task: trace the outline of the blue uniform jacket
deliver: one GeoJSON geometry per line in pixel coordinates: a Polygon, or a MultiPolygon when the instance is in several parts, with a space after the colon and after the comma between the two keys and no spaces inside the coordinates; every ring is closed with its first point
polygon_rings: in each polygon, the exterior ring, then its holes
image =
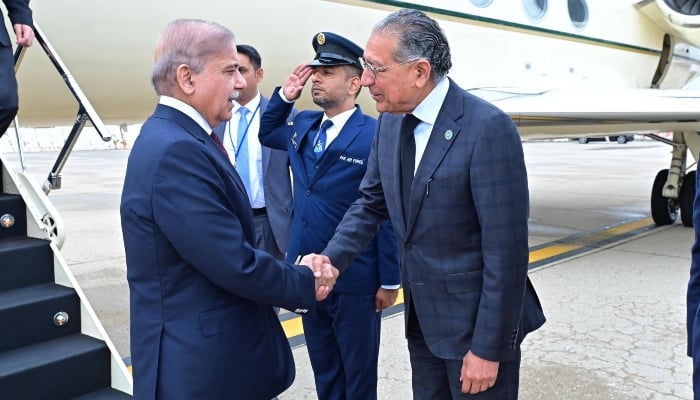
{"type": "MultiPolygon", "coordinates": [[[[360,196],[359,185],[364,175],[376,125],[376,119],[363,114],[358,106],[337,137],[327,148],[318,163],[315,173],[307,174],[302,146],[317,131],[324,112],[307,110],[299,112],[289,125],[286,120],[294,105],[282,101],[277,88],[271,97],[267,109],[262,116],[259,136],[261,143],[268,147],[288,150],[293,176],[294,195],[292,225],[287,256],[289,261],[294,261],[298,256],[313,252],[320,253],[333,235],[336,227],[349,207],[360,196]]],[[[340,277],[333,290],[338,293],[348,293],[365,294],[374,293],[380,285],[399,285],[401,280],[396,242],[391,225],[387,223],[382,225],[376,236],[340,277]]]]}

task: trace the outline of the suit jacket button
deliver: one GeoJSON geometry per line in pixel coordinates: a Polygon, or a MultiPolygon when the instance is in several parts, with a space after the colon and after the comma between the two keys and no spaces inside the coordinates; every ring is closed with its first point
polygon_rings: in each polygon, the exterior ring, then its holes
{"type": "Polygon", "coordinates": [[[412,249],[413,245],[411,242],[407,242],[406,244],[405,242],[404,248],[409,250],[412,249]]]}

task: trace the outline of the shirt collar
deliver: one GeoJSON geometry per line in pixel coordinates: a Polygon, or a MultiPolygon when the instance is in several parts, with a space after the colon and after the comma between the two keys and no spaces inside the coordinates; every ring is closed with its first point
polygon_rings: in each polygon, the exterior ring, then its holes
{"type": "Polygon", "coordinates": [[[412,114],[422,121],[434,125],[440,110],[449,90],[449,81],[447,78],[443,78],[436,86],[414,110],[412,114]]]}
{"type": "MultiPolygon", "coordinates": [[[[247,108],[250,113],[252,113],[259,107],[261,99],[260,92],[258,92],[255,97],[244,106],[245,108],[247,108]]],[[[239,108],[243,107],[242,105],[241,105],[236,101],[234,101],[234,105],[233,114],[237,113],[239,108]]]]}
{"type": "Polygon", "coordinates": [[[322,123],[329,119],[333,122],[333,127],[339,131],[340,131],[355,111],[357,109],[357,105],[351,109],[345,111],[337,115],[332,118],[328,118],[325,112],[321,121],[321,125],[322,123]]]}
{"type": "Polygon", "coordinates": [[[202,129],[209,134],[211,134],[212,130],[208,123],[201,115],[198,111],[188,104],[178,99],[169,96],[161,95],[159,101],[159,103],[173,108],[185,114],[197,123],[202,129]]]}

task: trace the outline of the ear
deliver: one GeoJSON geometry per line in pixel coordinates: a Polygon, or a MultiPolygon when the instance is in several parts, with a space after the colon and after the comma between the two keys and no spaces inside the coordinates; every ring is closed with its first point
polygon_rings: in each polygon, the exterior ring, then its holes
{"type": "Polygon", "coordinates": [[[349,91],[351,95],[355,96],[361,88],[362,87],[361,82],[361,77],[357,76],[353,76],[348,82],[348,91],[349,91]]]}
{"type": "Polygon", "coordinates": [[[195,76],[189,66],[185,64],[182,64],[177,67],[176,73],[176,77],[178,85],[184,94],[191,95],[194,91],[194,80],[195,76]]]}
{"type": "Polygon", "coordinates": [[[262,80],[264,75],[264,71],[262,67],[259,67],[255,72],[257,83],[260,83],[262,80]]]}
{"type": "Polygon", "coordinates": [[[415,74],[414,77],[416,80],[416,84],[418,87],[422,87],[426,85],[430,81],[431,67],[430,63],[425,59],[420,59],[415,65],[412,71],[415,74]]]}

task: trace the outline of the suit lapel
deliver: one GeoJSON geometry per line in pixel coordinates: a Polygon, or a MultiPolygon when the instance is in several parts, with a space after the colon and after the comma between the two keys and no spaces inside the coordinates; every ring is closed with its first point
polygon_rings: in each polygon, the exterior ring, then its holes
{"type": "MultiPolygon", "coordinates": [[[[265,146],[261,146],[262,164],[262,171],[263,180],[265,176],[266,177],[270,162],[271,149],[265,146]]],[[[267,107],[269,100],[261,95],[260,104],[260,109],[257,116],[258,119],[261,123],[261,117],[267,107]]]]}
{"type": "MultiPolygon", "coordinates": [[[[198,124],[185,114],[169,106],[158,104],[153,116],[171,120],[178,124],[197,140],[203,143],[220,163],[224,165],[225,169],[243,195],[247,198],[247,193],[243,183],[230,160],[226,156],[218,147],[209,134],[202,129],[198,124]]],[[[226,124],[220,124],[221,127],[226,124]]]]}
{"type": "Polygon", "coordinates": [[[271,149],[267,147],[263,146],[261,146],[262,160],[262,170],[263,177],[267,176],[267,172],[269,168],[270,163],[271,149]]]}
{"type": "Polygon", "coordinates": [[[319,162],[319,166],[308,185],[313,185],[319,177],[324,176],[327,170],[337,162],[340,155],[343,154],[361,131],[365,123],[363,114],[358,106],[355,111],[347,121],[338,135],[325,150],[319,162]]]}
{"type": "Polygon", "coordinates": [[[463,99],[454,84],[450,81],[450,87],[432,130],[425,150],[416,171],[412,185],[409,213],[406,221],[407,237],[412,229],[425,195],[429,193],[429,181],[460,133],[462,128],[455,122],[463,115],[463,99]]]}
{"type": "Polygon", "coordinates": [[[312,130],[313,132],[313,127],[318,126],[322,117],[322,112],[303,112],[298,114],[294,121],[293,130],[290,140],[290,144],[294,150],[294,152],[290,154],[290,162],[296,166],[296,169],[302,171],[302,174],[296,174],[295,178],[300,179],[304,182],[304,186],[307,187],[310,185],[304,160],[304,155],[302,147],[303,140],[314,140],[306,138],[312,130]]]}
{"type": "Polygon", "coordinates": [[[387,149],[379,154],[379,163],[388,162],[387,168],[393,171],[387,176],[394,177],[386,182],[383,181],[385,193],[391,193],[396,195],[384,197],[392,201],[387,206],[391,209],[397,210],[396,215],[398,215],[402,223],[401,227],[406,231],[407,225],[402,210],[401,183],[400,144],[402,117],[399,115],[386,113],[381,115],[379,120],[380,128],[378,132],[381,141],[386,141],[386,145],[381,147],[387,149]]]}

